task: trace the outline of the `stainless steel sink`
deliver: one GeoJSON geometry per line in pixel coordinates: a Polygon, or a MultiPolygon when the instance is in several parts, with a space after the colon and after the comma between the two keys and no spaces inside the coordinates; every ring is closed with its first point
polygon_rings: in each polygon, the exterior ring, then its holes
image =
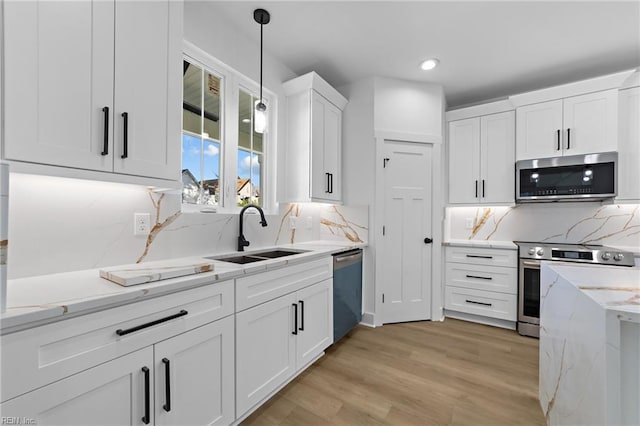
{"type": "Polygon", "coordinates": [[[206,257],[204,258],[209,259],[239,264],[244,264],[268,260],[282,257],[291,256],[306,252],[305,250],[272,249],[274,250],[270,250],[243,255],[225,256],[216,256],[206,257]]]}

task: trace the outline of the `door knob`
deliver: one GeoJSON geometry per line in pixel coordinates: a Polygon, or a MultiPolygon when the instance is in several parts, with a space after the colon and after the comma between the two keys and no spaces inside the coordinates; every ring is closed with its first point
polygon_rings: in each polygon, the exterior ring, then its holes
{"type": "Polygon", "coordinates": [[[433,240],[432,239],[427,237],[427,238],[424,239],[424,242],[425,244],[429,244],[433,242],[433,240]]]}

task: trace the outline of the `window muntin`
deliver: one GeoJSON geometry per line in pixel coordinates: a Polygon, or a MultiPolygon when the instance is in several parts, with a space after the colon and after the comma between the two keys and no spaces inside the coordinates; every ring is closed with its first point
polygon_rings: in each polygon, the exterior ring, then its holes
{"type": "Polygon", "coordinates": [[[263,202],[263,185],[264,181],[263,177],[264,151],[264,135],[254,131],[255,107],[256,102],[259,100],[257,96],[241,88],[239,91],[238,108],[238,146],[237,169],[238,173],[237,196],[237,206],[243,206],[250,203],[262,206],[263,202]]]}

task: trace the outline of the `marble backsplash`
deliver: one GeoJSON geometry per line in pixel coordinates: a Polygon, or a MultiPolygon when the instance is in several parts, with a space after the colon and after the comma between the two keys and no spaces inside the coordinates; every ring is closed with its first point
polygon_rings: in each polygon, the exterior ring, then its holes
{"type": "Polygon", "coordinates": [[[605,245],[640,250],[640,204],[602,205],[598,203],[573,203],[523,204],[510,207],[451,207],[446,209],[445,230],[445,239],[489,240],[502,241],[525,241],[605,245]]]}
{"type": "MultiPolygon", "coordinates": [[[[180,194],[155,193],[138,186],[19,174],[12,174],[10,183],[9,236],[10,240],[8,274],[9,279],[181,257],[195,256],[235,251],[238,233],[238,214],[182,213],[180,194]],[[133,213],[151,213],[151,233],[147,236],[133,236],[133,213]]],[[[265,215],[269,226],[261,227],[257,216],[248,209],[244,222],[244,234],[251,243],[250,249],[323,239],[339,241],[366,242],[368,237],[368,206],[339,206],[319,204],[281,204],[277,214],[265,215]]]]}

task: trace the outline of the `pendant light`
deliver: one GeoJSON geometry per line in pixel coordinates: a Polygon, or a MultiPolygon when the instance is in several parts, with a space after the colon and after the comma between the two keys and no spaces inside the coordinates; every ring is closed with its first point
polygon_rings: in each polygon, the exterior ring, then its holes
{"type": "Polygon", "coordinates": [[[256,133],[264,133],[267,124],[266,107],[265,103],[263,101],[262,91],[263,69],[263,26],[270,22],[270,16],[269,12],[263,9],[256,9],[254,12],[254,20],[260,24],[260,99],[256,102],[255,107],[254,129],[256,133]]]}

